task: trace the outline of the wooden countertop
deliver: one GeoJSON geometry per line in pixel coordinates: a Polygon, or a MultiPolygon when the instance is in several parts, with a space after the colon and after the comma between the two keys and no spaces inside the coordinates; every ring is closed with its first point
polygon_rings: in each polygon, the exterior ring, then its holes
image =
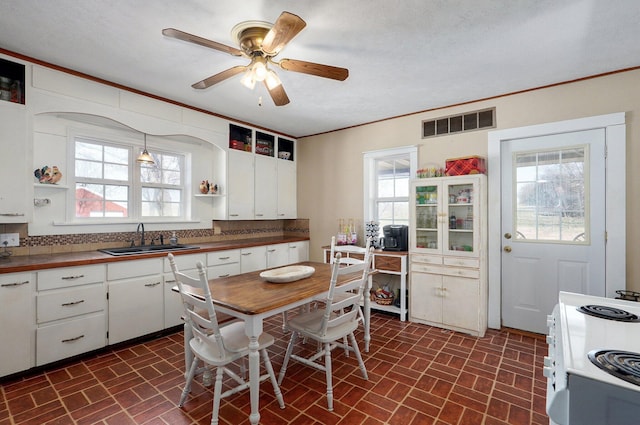
{"type": "MultiPolygon", "coordinates": [[[[160,252],[118,256],[114,256],[98,251],[82,251],[78,252],[22,256],[9,257],[0,259],[0,274],[40,270],[44,269],[75,266],[152,258],[163,257],[167,256],[168,252],[160,252]]],[[[190,254],[203,253],[273,244],[308,241],[307,237],[271,237],[267,238],[257,238],[229,241],[199,243],[189,244],[199,247],[194,249],[172,251],[175,256],[190,254]]]]}

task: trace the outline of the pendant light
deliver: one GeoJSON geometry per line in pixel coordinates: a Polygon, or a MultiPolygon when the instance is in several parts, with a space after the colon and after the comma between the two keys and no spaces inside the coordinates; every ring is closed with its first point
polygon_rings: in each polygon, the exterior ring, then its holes
{"type": "Polygon", "coordinates": [[[149,153],[147,149],[146,138],[146,133],[144,133],[144,149],[142,153],[138,156],[137,161],[139,163],[150,164],[154,164],[154,161],[152,157],[149,153]]]}

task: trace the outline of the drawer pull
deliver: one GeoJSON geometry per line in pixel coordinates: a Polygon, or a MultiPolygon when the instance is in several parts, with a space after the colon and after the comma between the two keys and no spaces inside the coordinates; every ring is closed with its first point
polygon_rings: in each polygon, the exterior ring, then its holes
{"type": "Polygon", "coordinates": [[[26,214],[22,213],[2,213],[0,216],[9,217],[22,217],[26,214]]]}
{"type": "Polygon", "coordinates": [[[79,336],[72,338],[61,340],[62,343],[67,343],[74,342],[83,338],[84,338],[84,335],[79,335],[79,336]]]}
{"type": "Polygon", "coordinates": [[[5,284],[1,284],[0,287],[12,287],[24,285],[29,283],[29,280],[26,281],[9,283],[5,284]]]}
{"type": "Polygon", "coordinates": [[[72,280],[79,279],[85,277],[84,275],[77,275],[73,276],[64,276],[60,278],[63,280],[72,280]]]}
{"type": "Polygon", "coordinates": [[[243,256],[247,256],[253,254],[250,252],[246,252],[248,253],[242,253],[243,256]]]}
{"type": "Polygon", "coordinates": [[[272,249],[268,250],[268,252],[274,252],[277,250],[275,249],[272,249]]]}
{"type": "Polygon", "coordinates": [[[231,258],[228,256],[224,257],[218,257],[219,260],[227,260],[231,258]]]}
{"type": "Polygon", "coordinates": [[[170,284],[174,283],[176,282],[175,278],[174,280],[166,280],[165,283],[170,284]]]}
{"type": "Polygon", "coordinates": [[[151,283],[145,284],[145,287],[154,287],[160,284],[162,282],[154,282],[156,283],[151,283]]]}
{"type": "Polygon", "coordinates": [[[74,301],[60,304],[62,305],[60,306],[72,306],[83,303],[85,300],[81,299],[83,300],[74,301]]]}
{"type": "Polygon", "coordinates": [[[224,275],[220,275],[217,277],[221,278],[228,277],[231,275],[229,274],[225,274],[224,275]]]}

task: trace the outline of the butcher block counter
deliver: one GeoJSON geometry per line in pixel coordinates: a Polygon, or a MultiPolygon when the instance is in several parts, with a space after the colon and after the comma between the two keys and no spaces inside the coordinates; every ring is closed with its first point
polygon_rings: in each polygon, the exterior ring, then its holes
{"type": "MultiPolygon", "coordinates": [[[[97,251],[83,251],[66,253],[20,256],[11,257],[0,259],[0,274],[20,272],[54,268],[116,262],[167,256],[168,252],[159,252],[114,256],[95,250],[97,251]]],[[[270,237],[266,238],[256,238],[233,241],[225,241],[190,244],[198,247],[194,249],[180,250],[172,252],[176,256],[190,254],[247,248],[258,246],[304,241],[308,241],[309,237],[270,237]]]]}

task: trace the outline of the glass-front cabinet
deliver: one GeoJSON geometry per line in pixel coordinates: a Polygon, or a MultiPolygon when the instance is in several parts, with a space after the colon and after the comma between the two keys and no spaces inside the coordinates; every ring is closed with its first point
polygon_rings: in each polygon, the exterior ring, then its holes
{"type": "Polygon", "coordinates": [[[479,243],[479,206],[476,195],[480,193],[480,176],[468,176],[433,178],[413,180],[411,187],[411,224],[412,234],[410,240],[411,251],[422,251],[426,253],[445,252],[464,256],[477,254],[479,243]]]}

